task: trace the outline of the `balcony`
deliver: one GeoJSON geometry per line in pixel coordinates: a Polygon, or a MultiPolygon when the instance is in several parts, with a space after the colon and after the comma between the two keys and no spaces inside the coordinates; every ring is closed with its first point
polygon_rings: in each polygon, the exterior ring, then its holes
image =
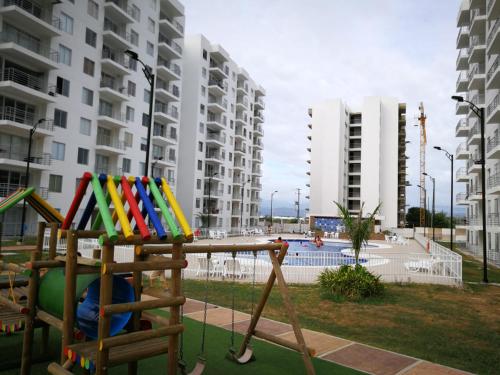
{"type": "Polygon", "coordinates": [[[157,78],[156,85],[156,97],[160,100],[166,101],[167,102],[172,101],[176,102],[180,100],[180,91],[178,85],[170,85],[167,82],[157,78]]]}
{"type": "MultiPolygon", "coordinates": [[[[4,198],[12,194],[17,190],[21,188],[25,188],[23,184],[1,183],[0,184],[0,198],[4,198]]],[[[37,187],[36,189],[36,193],[41,197],[44,199],[48,199],[48,189],[43,187],[37,187]]]]}
{"type": "Polygon", "coordinates": [[[234,153],[245,154],[246,152],[246,146],[243,144],[235,144],[234,149],[234,153]]]}
{"type": "Polygon", "coordinates": [[[264,116],[262,111],[261,110],[258,110],[254,111],[254,123],[263,123],[264,121],[264,116]]]}
{"type": "Polygon", "coordinates": [[[486,88],[490,90],[495,89],[500,89],[500,71],[499,67],[500,59],[500,55],[497,55],[497,56],[494,60],[489,69],[486,78],[486,84],[487,82],[486,88]]]}
{"type": "Polygon", "coordinates": [[[125,113],[122,113],[117,111],[113,111],[109,112],[109,111],[100,110],[97,118],[98,124],[105,125],[107,127],[119,129],[127,127],[127,122],[125,113]]]}
{"type": "Polygon", "coordinates": [[[175,145],[177,142],[177,137],[176,133],[168,133],[166,127],[159,126],[155,124],[153,128],[153,133],[152,140],[156,142],[154,143],[159,143],[165,145],[175,145]]]}
{"type": "Polygon", "coordinates": [[[241,125],[237,125],[235,129],[235,138],[237,138],[241,141],[245,141],[245,137],[243,133],[243,129],[241,125]]]}
{"type": "Polygon", "coordinates": [[[455,155],[457,160],[465,160],[469,159],[470,155],[470,151],[468,150],[466,144],[464,143],[460,143],[462,144],[459,144],[456,150],[456,154],[455,155]]]}
{"type": "Polygon", "coordinates": [[[237,93],[239,90],[240,94],[244,95],[248,94],[248,83],[246,83],[242,81],[238,81],[237,84],[237,93]]]}
{"type": "Polygon", "coordinates": [[[233,165],[233,169],[242,171],[243,170],[245,169],[245,165],[240,161],[237,161],[235,160],[233,165]]]}
{"type": "Polygon", "coordinates": [[[259,138],[254,138],[253,142],[253,146],[254,148],[263,149],[263,143],[261,139],[259,138]]]}
{"type": "Polygon", "coordinates": [[[486,122],[489,124],[493,123],[494,124],[499,123],[500,121],[500,94],[497,94],[493,99],[488,105],[486,111],[486,122]]]}
{"type": "Polygon", "coordinates": [[[246,126],[248,119],[247,115],[239,111],[236,114],[236,123],[241,123],[246,126]]]}
{"type": "Polygon", "coordinates": [[[233,207],[231,212],[232,216],[240,216],[242,213],[241,209],[239,208],[241,207],[233,207]]]}
{"type": "Polygon", "coordinates": [[[459,28],[458,34],[456,42],[456,48],[459,49],[465,48],[469,46],[469,28],[468,26],[464,26],[459,28]]]}
{"type": "Polygon", "coordinates": [[[465,47],[464,49],[459,50],[456,61],[456,69],[457,71],[464,70],[468,70],[468,57],[469,59],[468,51],[465,47]]]}
{"type": "Polygon", "coordinates": [[[496,0],[487,0],[486,2],[486,6],[487,14],[490,19],[498,19],[500,16],[500,2],[496,0]]]}
{"type": "Polygon", "coordinates": [[[217,115],[212,113],[208,113],[207,118],[207,128],[208,128],[214,131],[219,131],[225,129],[226,125],[226,124],[223,120],[221,114],[217,115]]]}
{"type": "Polygon", "coordinates": [[[489,213],[487,216],[487,225],[495,226],[499,226],[500,224],[500,213],[496,212],[492,213],[489,213]]]}
{"type": "Polygon", "coordinates": [[[258,162],[262,163],[263,161],[263,156],[259,154],[254,153],[252,156],[252,158],[254,162],[258,162]]]}
{"type": "Polygon", "coordinates": [[[264,128],[260,125],[255,124],[253,130],[254,130],[254,134],[261,136],[265,135],[264,134],[263,129],[264,128]]]}
{"type": "Polygon", "coordinates": [[[163,155],[154,155],[153,153],[153,158],[154,162],[161,166],[168,167],[175,167],[176,163],[176,156],[174,155],[169,155],[169,157],[167,158],[163,157],[163,155]]]}
{"type": "MultiPolygon", "coordinates": [[[[28,135],[29,132],[38,119],[35,120],[33,112],[22,110],[12,107],[0,107],[0,131],[5,133],[19,135],[24,137],[28,135]]],[[[37,125],[36,134],[39,136],[49,136],[53,135],[53,121],[44,121],[37,125]]]]}
{"type": "Polygon", "coordinates": [[[214,189],[208,190],[210,189],[204,189],[204,195],[206,196],[217,197],[221,197],[224,195],[224,191],[221,189],[214,189]]]}
{"type": "Polygon", "coordinates": [[[468,137],[467,142],[468,146],[473,145],[479,145],[481,140],[480,127],[479,123],[477,120],[474,125],[470,128],[468,137]]]}
{"type": "Polygon", "coordinates": [[[255,189],[261,190],[262,189],[262,185],[261,183],[256,181],[252,181],[251,186],[252,190],[255,189]]]}
{"type": "Polygon", "coordinates": [[[470,45],[468,50],[469,58],[469,64],[474,63],[480,63],[484,62],[485,58],[485,51],[486,47],[485,42],[485,37],[479,37],[478,35],[470,36],[470,45]]]}
{"type": "Polygon", "coordinates": [[[2,95],[16,97],[25,102],[32,104],[39,105],[43,104],[54,103],[55,101],[54,95],[49,95],[44,82],[43,75],[34,75],[13,67],[4,68],[1,78],[0,87],[2,95]]]}
{"type": "Polygon", "coordinates": [[[211,131],[207,132],[206,140],[206,144],[210,144],[215,145],[220,147],[224,147],[226,139],[226,137],[219,133],[215,132],[209,132],[211,131]]]}
{"type": "Polygon", "coordinates": [[[124,51],[132,48],[132,39],[131,34],[126,32],[126,25],[121,25],[119,26],[110,21],[109,19],[105,18],[104,23],[103,39],[103,43],[112,47],[118,50],[122,50],[124,51]]]}
{"type": "Polygon", "coordinates": [[[226,91],[226,88],[223,80],[211,77],[209,78],[208,87],[208,92],[212,95],[219,96],[217,97],[225,95],[226,91]]]}
{"type": "Polygon", "coordinates": [[[163,12],[160,12],[160,17],[159,22],[160,32],[164,34],[172,36],[174,38],[181,38],[184,34],[184,26],[178,21],[173,17],[170,16],[163,12]]]}
{"type": "Polygon", "coordinates": [[[212,59],[210,59],[209,72],[214,75],[221,79],[225,79],[228,78],[225,67],[224,65],[212,59]]]}
{"type": "Polygon", "coordinates": [[[181,69],[179,65],[168,60],[158,57],[157,64],[157,72],[158,76],[168,81],[173,80],[181,80],[181,69]]]}
{"type": "Polygon", "coordinates": [[[252,168],[252,173],[253,175],[262,176],[262,171],[260,167],[254,168],[256,167],[252,168]]]}
{"type": "Polygon", "coordinates": [[[98,134],[96,138],[96,144],[95,148],[100,154],[112,156],[115,155],[124,155],[126,147],[124,141],[119,140],[115,137],[101,134],[98,134]]]}
{"type": "Polygon", "coordinates": [[[165,123],[177,123],[178,121],[179,116],[177,108],[170,105],[166,103],[160,102],[156,102],[154,108],[154,113],[155,119],[164,120],[165,123]]]}
{"type": "Polygon", "coordinates": [[[469,174],[476,173],[480,173],[482,168],[481,160],[480,156],[478,152],[475,152],[467,161],[466,167],[469,174]]]}
{"type": "Polygon", "coordinates": [[[462,1],[459,10],[457,17],[457,27],[460,27],[469,25],[470,19],[469,6],[469,2],[467,1],[462,1]]]}
{"type": "Polygon", "coordinates": [[[3,4],[0,8],[0,14],[3,18],[3,21],[11,24],[23,30],[28,30],[34,35],[36,35],[42,38],[50,38],[62,35],[59,29],[60,25],[60,19],[51,15],[53,13],[49,13],[47,7],[45,9],[37,4],[27,0],[3,0],[3,4]]]}
{"type": "Polygon", "coordinates": [[[488,138],[486,148],[486,158],[489,159],[500,159],[500,140],[499,135],[494,136],[496,137],[488,138]]]}
{"type": "Polygon", "coordinates": [[[219,152],[206,152],[205,155],[205,161],[207,162],[218,163],[222,163],[224,162],[219,152]]]}
{"type": "Polygon", "coordinates": [[[486,31],[486,13],[485,9],[477,8],[475,8],[470,11],[470,35],[479,35],[484,36],[486,31]]]}
{"type": "Polygon", "coordinates": [[[254,107],[256,109],[261,109],[259,110],[265,109],[265,104],[262,98],[263,97],[256,97],[254,107]]]}
{"type": "Polygon", "coordinates": [[[495,174],[497,175],[490,176],[488,177],[487,182],[487,193],[489,194],[500,195],[500,173],[495,174]]]}
{"type": "Polygon", "coordinates": [[[238,108],[238,107],[242,110],[247,110],[248,108],[248,100],[246,96],[238,96],[236,102],[236,108],[238,108]]]}
{"type": "Polygon", "coordinates": [[[116,81],[107,77],[102,77],[100,83],[99,93],[100,98],[110,102],[117,102],[119,103],[124,101],[128,101],[129,99],[128,95],[123,92],[126,91],[126,87],[124,87],[116,81]]]}
{"type": "MultiPolygon", "coordinates": [[[[473,65],[472,64],[468,77],[468,90],[480,90],[484,88],[485,80],[485,66],[486,65],[477,63],[473,65]]],[[[484,94],[483,96],[483,104],[484,102],[484,94]]]]}
{"type": "Polygon", "coordinates": [[[470,178],[465,167],[460,167],[456,172],[456,181],[459,182],[469,182],[470,178]]]}
{"type": "Polygon", "coordinates": [[[456,204],[461,205],[467,205],[469,204],[467,198],[468,198],[466,193],[458,193],[456,196],[456,204]]]}
{"type": "MultiPolygon", "coordinates": [[[[0,144],[0,165],[5,166],[9,166],[22,168],[26,168],[27,156],[27,152],[22,152],[18,150],[13,150],[11,145],[4,145],[0,144]]],[[[38,154],[32,152],[30,160],[30,168],[38,170],[45,170],[50,169],[51,161],[51,154],[47,153],[38,154]]]]}
{"type": "Polygon", "coordinates": [[[209,95],[208,100],[207,107],[209,111],[216,113],[222,113],[226,111],[227,109],[227,102],[226,100],[219,97],[216,97],[212,95],[209,95]]]}
{"type": "Polygon", "coordinates": [[[108,17],[119,24],[125,24],[134,22],[134,11],[132,7],[128,6],[127,2],[122,0],[123,1],[117,0],[106,0],[104,6],[105,16],[108,17]]]}
{"type": "Polygon", "coordinates": [[[456,137],[467,137],[469,131],[468,120],[464,118],[463,118],[459,120],[456,126],[456,137]]]}
{"type": "Polygon", "coordinates": [[[468,87],[468,80],[467,73],[463,71],[459,73],[456,84],[456,91],[459,92],[463,92],[467,91],[468,87]]]}
{"type": "Polygon", "coordinates": [[[101,57],[101,64],[103,69],[113,75],[117,76],[130,74],[130,71],[128,67],[128,57],[122,52],[116,51],[106,46],[103,46],[101,57]]]}
{"type": "Polygon", "coordinates": [[[168,59],[180,59],[182,56],[182,47],[177,43],[170,38],[163,34],[159,34],[158,43],[158,48],[159,54],[168,59]]]}

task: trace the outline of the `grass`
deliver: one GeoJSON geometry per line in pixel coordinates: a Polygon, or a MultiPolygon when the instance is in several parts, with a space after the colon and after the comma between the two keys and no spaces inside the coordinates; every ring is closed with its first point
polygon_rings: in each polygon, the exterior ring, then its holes
{"type": "MultiPolygon", "coordinates": [[[[286,373],[287,375],[304,374],[303,363],[300,354],[259,340],[254,340],[252,344],[257,360],[243,366],[224,359],[229,347],[230,331],[208,325],[206,336],[206,353],[207,365],[204,375],[234,374],[243,375],[257,374],[270,375],[286,373]]],[[[0,337],[0,351],[2,360],[0,364],[0,374],[5,375],[18,374],[19,368],[18,362],[21,351],[22,334],[17,334],[12,337],[0,337]]],[[[186,327],[184,352],[189,371],[195,365],[200,345],[202,326],[200,322],[185,318],[186,327]]],[[[357,371],[329,362],[313,358],[313,364],[318,374],[356,375],[361,373],[357,371]]],[[[151,374],[166,373],[166,354],[139,362],[139,374],[151,374]]],[[[55,331],[51,329],[50,344],[50,358],[58,358],[60,335],[55,331]]],[[[48,361],[44,361],[38,354],[37,358],[38,362],[33,366],[31,374],[47,374],[48,361]]],[[[126,365],[110,368],[109,374],[115,375],[127,373],[126,365]]],[[[37,350],[40,338],[40,329],[36,332],[34,349],[37,350]]],[[[158,310],[154,311],[161,315],[168,315],[164,312],[158,310]]],[[[238,333],[236,338],[238,344],[242,338],[238,333]]],[[[82,373],[79,368],[75,373],[82,373]]]]}
{"type": "MultiPolygon", "coordinates": [[[[315,285],[290,285],[290,292],[298,313],[302,327],[326,333],[449,366],[481,374],[490,374],[499,373],[498,366],[500,362],[500,287],[474,284],[458,288],[444,286],[411,284],[407,285],[387,284],[385,296],[372,298],[359,302],[338,302],[322,298],[319,287],[315,285]]],[[[232,283],[212,281],[209,287],[209,301],[222,306],[231,307],[232,283]]],[[[287,322],[287,317],[282,305],[279,293],[276,287],[271,294],[263,316],[280,321],[287,322]]],[[[247,312],[251,311],[251,297],[252,289],[250,284],[237,283],[234,289],[237,310],[247,312]]],[[[184,288],[186,296],[202,300],[204,295],[204,282],[185,279],[184,288]]],[[[471,264],[463,265],[467,270],[467,279],[476,277],[477,260],[470,260],[471,264]]],[[[258,293],[262,285],[256,287],[258,293]]]]}

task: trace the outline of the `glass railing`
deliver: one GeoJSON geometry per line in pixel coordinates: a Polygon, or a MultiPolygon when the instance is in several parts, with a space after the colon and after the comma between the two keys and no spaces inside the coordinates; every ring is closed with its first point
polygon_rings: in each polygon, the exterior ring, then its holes
{"type": "Polygon", "coordinates": [[[128,69],[129,65],[127,56],[122,52],[118,52],[113,50],[106,46],[103,46],[102,54],[101,55],[102,59],[109,59],[128,69]]]}
{"type": "Polygon", "coordinates": [[[181,34],[184,33],[184,26],[174,18],[169,16],[163,12],[160,12],[160,21],[165,20],[167,21],[178,30],[181,34]]]}
{"type": "Polygon", "coordinates": [[[497,55],[490,68],[488,71],[487,76],[487,81],[489,81],[498,68],[500,60],[500,55],[497,55]]]}
{"type": "Polygon", "coordinates": [[[181,69],[179,65],[167,60],[160,57],[159,57],[157,61],[157,65],[168,69],[175,73],[175,74],[180,76],[181,74],[181,69]]]}
{"type": "Polygon", "coordinates": [[[492,138],[489,138],[487,141],[487,152],[489,152],[493,150],[495,148],[500,144],[500,140],[498,135],[492,138]]]}
{"type": "Polygon", "coordinates": [[[105,146],[121,150],[125,150],[125,142],[117,139],[114,137],[108,135],[98,134],[96,140],[96,144],[98,145],[105,146]]]}
{"type": "Polygon", "coordinates": [[[500,174],[495,174],[497,175],[489,176],[488,178],[488,182],[487,187],[491,189],[492,188],[500,186],[500,174]]]}
{"type": "MultiPolygon", "coordinates": [[[[0,158],[4,158],[13,160],[26,162],[28,158],[26,152],[19,152],[19,150],[12,150],[10,145],[0,145],[0,158]]],[[[42,154],[34,155],[32,154],[30,158],[30,162],[35,164],[46,165],[51,165],[51,154],[47,153],[42,154]]]]}
{"type": "Polygon", "coordinates": [[[118,7],[123,11],[130,16],[135,19],[136,17],[134,9],[128,5],[126,1],[112,0],[106,0],[106,2],[115,4],[118,7]]]}
{"type": "Polygon", "coordinates": [[[182,54],[182,49],[180,45],[179,45],[171,39],[162,34],[159,34],[159,43],[164,43],[171,47],[171,48],[179,54],[182,54]]]}
{"type": "Polygon", "coordinates": [[[489,116],[499,107],[500,103],[500,94],[497,94],[494,98],[490,103],[487,108],[487,116],[489,116]]]}

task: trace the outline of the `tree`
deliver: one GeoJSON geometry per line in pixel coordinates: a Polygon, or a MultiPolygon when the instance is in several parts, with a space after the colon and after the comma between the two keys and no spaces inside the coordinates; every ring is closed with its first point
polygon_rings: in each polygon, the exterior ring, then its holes
{"type": "Polygon", "coordinates": [[[355,255],[355,263],[357,267],[358,265],[359,254],[362,246],[367,245],[370,235],[373,231],[375,220],[375,216],[381,207],[381,202],[367,218],[363,218],[364,201],[361,206],[357,217],[351,215],[348,209],[337,202],[334,202],[338,207],[342,217],[347,234],[352,243],[352,248],[355,255]]]}
{"type": "MultiPolygon", "coordinates": [[[[410,207],[406,215],[406,221],[408,227],[420,227],[420,207],[410,207]]],[[[442,212],[436,212],[434,218],[433,224],[435,228],[449,228],[450,224],[450,218],[446,213],[442,212]]],[[[426,222],[428,227],[432,226],[431,225],[432,220],[432,212],[428,210],[426,212],[426,222]]]]}

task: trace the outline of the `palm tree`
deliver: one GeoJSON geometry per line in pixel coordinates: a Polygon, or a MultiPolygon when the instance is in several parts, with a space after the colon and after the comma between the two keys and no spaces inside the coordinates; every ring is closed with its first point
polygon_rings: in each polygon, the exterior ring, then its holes
{"type": "Polygon", "coordinates": [[[375,216],[381,207],[381,202],[368,217],[363,219],[362,214],[364,203],[362,204],[357,216],[352,216],[347,208],[335,201],[334,203],[336,204],[341,214],[348,236],[352,243],[352,248],[355,255],[355,264],[358,265],[359,254],[362,246],[366,246],[371,233],[372,233],[375,220],[375,216]]]}

